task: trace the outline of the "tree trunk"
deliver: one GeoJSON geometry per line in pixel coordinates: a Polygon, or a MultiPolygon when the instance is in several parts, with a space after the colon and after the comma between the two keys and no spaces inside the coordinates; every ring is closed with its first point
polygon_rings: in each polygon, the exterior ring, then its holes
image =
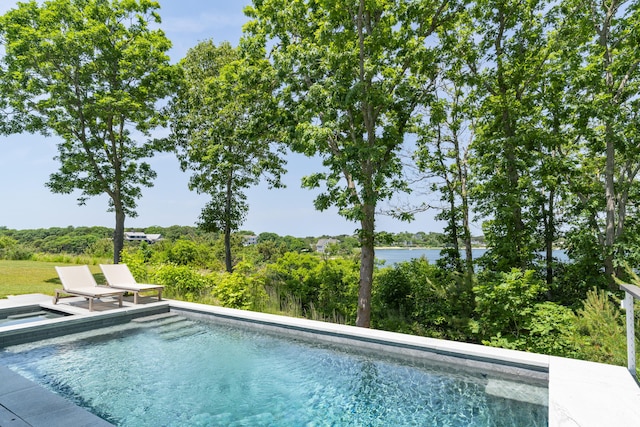
{"type": "Polygon", "coordinates": [[[546,280],[547,284],[552,284],[553,280],[553,243],[555,235],[554,206],[555,191],[550,189],[548,200],[548,204],[545,223],[545,238],[546,260],[546,280]]]}
{"type": "Polygon", "coordinates": [[[473,251],[471,239],[470,225],[469,214],[469,207],[466,192],[466,190],[463,190],[463,200],[461,209],[463,210],[463,238],[465,249],[465,271],[469,279],[474,275],[473,257],[473,251]]]}
{"type": "Polygon", "coordinates": [[[370,328],[371,310],[371,296],[373,276],[373,271],[375,255],[375,241],[374,234],[375,224],[374,219],[375,211],[375,207],[366,203],[363,207],[363,217],[361,221],[361,255],[360,278],[358,304],[357,311],[356,326],[370,328]]]}
{"type": "Polygon", "coordinates": [[[615,167],[614,157],[615,155],[613,139],[609,130],[606,133],[607,137],[606,146],[605,186],[606,208],[605,250],[604,259],[605,273],[608,279],[611,288],[617,290],[617,286],[613,280],[614,268],[614,250],[616,222],[615,178],[614,179],[615,167]]]}
{"type": "Polygon", "coordinates": [[[469,280],[470,280],[474,273],[473,260],[473,255],[471,239],[469,203],[468,198],[467,185],[468,149],[465,149],[462,154],[457,137],[455,139],[456,160],[459,180],[460,182],[460,192],[462,216],[463,238],[465,249],[465,271],[469,280]]]}
{"type": "MultiPolygon", "coordinates": [[[[605,169],[605,198],[606,202],[605,213],[605,228],[604,261],[605,273],[611,290],[618,290],[613,278],[614,272],[614,244],[616,240],[616,199],[615,176],[615,156],[613,118],[607,114],[604,131],[605,139],[605,154],[606,158],[605,169]]],[[[618,88],[615,81],[612,69],[613,61],[613,49],[614,43],[610,40],[613,17],[619,6],[619,1],[613,1],[608,6],[603,22],[595,27],[598,34],[598,42],[603,49],[603,67],[606,86],[609,95],[613,95],[612,102],[616,104],[618,88]]],[[[622,217],[617,220],[622,221],[622,217]]]]}
{"type": "Polygon", "coordinates": [[[227,180],[226,187],[225,212],[224,237],[225,253],[225,267],[228,274],[233,272],[232,258],[231,251],[231,227],[230,223],[231,219],[232,197],[233,197],[232,190],[232,181],[233,179],[232,172],[230,172],[227,180]]]}
{"type": "Polygon", "coordinates": [[[114,235],[113,239],[114,245],[114,264],[118,264],[120,262],[121,252],[123,248],[124,244],[124,233],[125,215],[124,210],[120,201],[114,201],[116,216],[116,221],[114,235]]]}
{"type": "Polygon", "coordinates": [[[448,187],[449,208],[451,213],[449,221],[451,241],[450,242],[453,246],[454,253],[453,254],[453,261],[455,269],[458,272],[463,273],[463,271],[460,254],[458,221],[457,210],[456,211],[455,189],[453,184],[448,183],[448,187]]]}
{"type": "Polygon", "coordinates": [[[224,237],[225,253],[225,267],[227,272],[232,273],[233,271],[232,259],[231,250],[231,238],[230,240],[231,231],[229,226],[225,225],[224,237]]]}

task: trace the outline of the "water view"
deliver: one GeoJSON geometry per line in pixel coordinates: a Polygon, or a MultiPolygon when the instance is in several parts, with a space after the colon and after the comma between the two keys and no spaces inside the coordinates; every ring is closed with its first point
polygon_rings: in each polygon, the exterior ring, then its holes
{"type": "MultiPolygon", "coordinates": [[[[412,259],[424,257],[429,261],[429,263],[435,264],[440,257],[440,249],[418,248],[412,249],[406,248],[408,249],[376,249],[375,254],[377,259],[385,262],[384,266],[392,266],[398,263],[408,261],[412,259]]],[[[555,257],[562,261],[567,261],[568,259],[564,250],[554,250],[554,257],[555,257]]],[[[483,255],[488,250],[484,248],[474,248],[473,253],[474,259],[476,259],[483,255]]]]}

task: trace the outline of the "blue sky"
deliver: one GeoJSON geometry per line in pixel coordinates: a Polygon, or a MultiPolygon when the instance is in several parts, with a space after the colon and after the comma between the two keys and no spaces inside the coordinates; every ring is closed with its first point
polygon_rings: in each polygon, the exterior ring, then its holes
{"type": "MultiPolygon", "coordinates": [[[[0,137],[0,225],[13,229],[25,229],[76,226],[102,226],[113,227],[115,222],[114,214],[107,211],[107,196],[91,198],[84,207],[78,206],[76,201],[78,194],[64,195],[51,193],[45,186],[50,174],[58,170],[58,163],[53,159],[57,153],[57,138],[26,134],[0,137]]],[[[340,218],[335,209],[319,212],[314,209],[313,202],[317,192],[299,188],[301,178],[308,173],[323,170],[319,159],[309,159],[301,155],[293,154],[288,157],[288,173],[284,179],[287,189],[268,190],[265,184],[252,189],[247,194],[250,210],[242,229],[256,232],[274,232],[281,235],[308,236],[351,234],[359,225],[340,218]]],[[[189,48],[204,40],[212,39],[217,43],[226,40],[236,45],[241,35],[241,28],[246,19],[242,11],[249,1],[229,0],[161,0],[162,28],[174,45],[170,53],[173,62],[180,60],[189,48]]],[[[181,171],[174,155],[164,153],[151,158],[149,162],[158,175],[152,188],[143,189],[143,197],[138,200],[138,218],[126,218],[126,228],[143,228],[148,226],[194,225],[208,197],[189,191],[187,184],[189,176],[181,171]]],[[[377,220],[377,230],[390,232],[413,231],[441,231],[444,224],[433,220],[432,212],[418,215],[415,221],[408,223],[381,216],[377,220]]],[[[0,4],[0,14],[15,6],[16,0],[5,1],[0,4]]]]}

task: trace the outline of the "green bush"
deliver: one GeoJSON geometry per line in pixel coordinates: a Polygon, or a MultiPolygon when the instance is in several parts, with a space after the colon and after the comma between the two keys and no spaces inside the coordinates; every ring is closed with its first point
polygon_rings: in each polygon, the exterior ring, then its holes
{"type": "Polygon", "coordinates": [[[561,356],[572,356],[576,354],[577,346],[571,338],[575,330],[575,317],[571,309],[552,302],[543,301],[547,287],[545,283],[535,275],[533,270],[512,269],[509,273],[486,274],[479,280],[482,284],[474,287],[476,298],[476,319],[472,323],[472,330],[477,333],[484,344],[494,346],[561,356]]]}
{"type": "Polygon", "coordinates": [[[522,334],[527,332],[526,327],[531,317],[536,303],[542,301],[541,294],[547,290],[544,282],[536,276],[535,271],[531,270],[522,271],[514,268],[508,273],[490,273],[481,275],[478,280],[479,284],[473,288],[475,295],[477,319],[476,331],[482,339],[489,339],[497,335],[518,338],[522,334]]]}
{"type": "Polygon", "coordinates": [[[355,324],[359,284],[359,264],[351,260],[337,258],[324,260],[311,271],[312,283],[320,283],[316,301],[312,304],[315,310],[314,317],[323,320],[328,320],[340,323],[355,324]]]}
{"type": "Polygon", "coordinates": [[[468,337],[468,327],[469,317],[473,309],[473,299],[470,285],[460,274],[449,272],[429,263],[427,259],[421,258],[398,264],[394,267],[381,270],[376,276],[374,284],[373,303],[377,327],[385,329],[441,338],[464,339],[468,337]]]}
{"type": "Polygon", "coordinates": [[[84,253],[87,255],[96,257],[105,258],[113,258],[113,251],[114,249],[113,244],[113,240],[109,238],[105,238],[97,240],[88,246],[84,253]]]}
{"type": "Polygon", "coordinates": [[[275,289],[282,300],[292,297],[300,301],[304,310],[310,309],[311,305],[317,302],[321,284],[318,280],[317,276],[314,272],[315,269],[322,261],[319,257],[313,254],[288,252],[278,259],[275,264],[270,264],[266,266],[266,287],[275,289]]]}
{"type": "Polygon", "coordinates": [[[220,276],[217,283],[212,292],[213,296],[217,299],[222,306],[233,308],[249,310],[259,310],[264,307],[268,299],[268,296],[264,288],[264,278],[253,270],[249,264],[241,262],[236,265],[233,273],[224,272],[220,276]]]}
{"type": "Polygon", "coordinates": [[[197,263],[200,257],[198,245],[194,241],[181,239],[175,242],[168,252],[168,261],[178,265],[189,265],[197,263]]]}
{"type": "Polygon", "coordinates": [[[357,263],[351,260],[341,259],[323,259],[314,254],[307,253],[287,252],[274,263],[265,266],[265,286],[270,295],[276,295],[280,303],[280,309],[287,312],[292,310],[287,307],[295,306],[295,312],[302,311],[306,317],[315,319],[335,321],[341,323],[353,323],[355,319],[357,303],[359,276],[359,267],[357,263]]]}
{"type": "Polygon", "coordinates": [[[612,300],[612,296],[604,290],[593,289],[587,293],[587,297],[583,302],[583,307],[577,310],[577,317],[576,321],[577,333],[575,337],[576,343],[580,347],[579,358],[600,362],[625,366],[627,362],[626,331],[623,314],[616,303],[617,299],[612,300]]]}
{"type": "Polygon", "coordinates": [[[148,283],[153,282],[154,278],[150,272],[146,260],[144,247],[142,246],[134,250],[131,248],[127,248],[122,251],[120,262],[127,265],[128,268],[138,283],[148,283]]]}
{"type": "Polygon", "coordinates": [[[15,239],[5,236],[0,236],[0,259],[11,260],[28,260],[32,258],[33,252],[17,242],[15,239]]]}
{"type": "Polygon", "coordinates": [[[191,268],[187,266],[181,266],[170,264],[164,264],[155,273],[155,282],[165,286],[165,290],[168,297],[183,298],[189,301],[197,301],[205,295],[211,286],[211,282],[204,276],[191,268]]]}

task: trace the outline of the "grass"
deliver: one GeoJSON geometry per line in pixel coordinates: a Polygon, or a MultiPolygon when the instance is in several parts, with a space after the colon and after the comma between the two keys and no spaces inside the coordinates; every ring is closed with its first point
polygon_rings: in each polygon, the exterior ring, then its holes
{"type": "MultiPolygon", "coordinates": [[[[9,295],[16,295],[36,293],[40,293],[53,296],[55,289],[61,288],[61,284],[54,267],[64,265],[77,265],[68,263],[37,261],[16,261],[0,260],[0,298],[5,298],[9,295]]],[[[88,265],[91,271],[99,284],[105,282],[98,265],[88,265]]]]}

